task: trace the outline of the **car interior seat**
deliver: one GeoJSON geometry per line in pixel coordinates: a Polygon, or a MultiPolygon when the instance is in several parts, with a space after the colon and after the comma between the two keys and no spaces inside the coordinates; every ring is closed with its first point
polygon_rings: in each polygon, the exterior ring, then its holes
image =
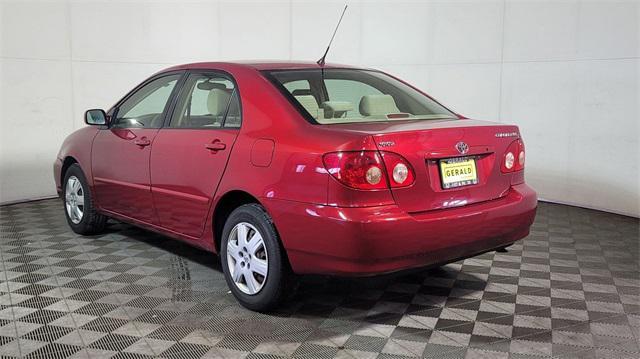
{"type": "Polygon", "coordinates": [[[207,107],[210,113],[213,117],[214,123],[217,124],[221,123],[225,115],[231,96],[231,92],[226,89],[214,88],[210,90],[207,100],[207,107]]]}
{"type": "Polygon", "coordinates": [[[366,95],[361,98],[359,105],[359,110],[362,115],[366,117],[372,116],[379,117],[384,117],[388,114],[395,113],[401,113],[397,106],[394,99],[391,95],[381,94],[383,95],[366,95]]]}
{"type": "Polygon", "coordinates": [[[298,95],[294,97],[304,108],[309,114],[316,119],[318,119],[320,115],[320,109],[318,104],[314,96],[310,95],[298,95]]]}

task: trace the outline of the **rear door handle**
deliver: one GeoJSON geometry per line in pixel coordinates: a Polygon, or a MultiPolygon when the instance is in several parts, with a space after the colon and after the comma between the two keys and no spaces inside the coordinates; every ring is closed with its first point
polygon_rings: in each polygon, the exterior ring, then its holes
{"type": "Polygon", "coordinates": [[[226,144],[221,142],[217,139],[212,142],[213,143],[205,144],[205,148],[213,152],[215,152],[226,149],[226,144]]]}
{"type": "Polygon", "coordinates": [[[151,141],[145,137],[143,137],[139,139],[134,141],[134,145],[135,144],[141,147],[149,146],[151,143],[151,141]]]}

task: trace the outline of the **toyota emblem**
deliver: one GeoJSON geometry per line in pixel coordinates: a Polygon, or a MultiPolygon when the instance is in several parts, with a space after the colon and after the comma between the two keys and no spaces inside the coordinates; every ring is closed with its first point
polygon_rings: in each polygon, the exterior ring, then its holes
{"type": "Polygon", "coordinates": [[[459,152],[461,154],[465,154],[468,152],[469,148],[469,146],[464,142],[458,142],[455,146],[455,147],[459,152]]]}

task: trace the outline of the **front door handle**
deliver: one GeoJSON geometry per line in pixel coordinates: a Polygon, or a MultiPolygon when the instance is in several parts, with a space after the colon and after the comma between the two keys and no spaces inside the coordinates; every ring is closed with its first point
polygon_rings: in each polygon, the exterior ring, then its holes
{"type": "Polygon", "coordinates": [[[141,147],[149,146],[151,143],[151,141],[145,137],[143,137],[139,139],[134,141],[134,145],[135,144],[141,147]]]}
{"type": "Polygon", "coordinates": [[[213,143],[205,144],[205,148],[215,153],[215,152],[226,149],[226,144],[221,142],[217,139],[212,142],[213,143]]]}

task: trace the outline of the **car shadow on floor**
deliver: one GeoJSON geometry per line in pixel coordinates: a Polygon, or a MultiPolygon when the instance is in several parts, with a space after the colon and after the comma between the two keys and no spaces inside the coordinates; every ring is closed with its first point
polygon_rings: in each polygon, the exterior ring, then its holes
{"type": "MultiPolygon", "coordinates": [[[[203,298],[204,301],[222,301],[233,308],[228,309],[248,317],[256,315],[266,318],[287,318],[303,324],[300,328],[285,329],[285,334],[290,335],[312,328],[316,340],[336,341],[344,330],[372,335],[388,335],[384,330],[398,325],[408,315],[427,316],[437,318],[443,313],[445,307],[461,305],[465,307],[479,305],[480,298],[472,299],[486,287],[487,283],[484,277],[462,272],[462,261],[438,267],[367,277],[298,276],[294,290],[289,293],[281,305],[271,312],[259,314],[251,312],[241,307],[226,288],[219,257],[214,254],[169,237],[126,224],[116,223],[110,225],[107,233],[122,236],[125,241],[137,242],[143,247],[150,246],[170,254],[169,265],[165,272],[173,287],[172,299],[177,301],[192,300],[191,292],[198,289],[191,287],[200,284],[192,277],[209,278],[220,289],[209,298],[203,298]],[[457,290],[456,299],[450,296],[453,290],[457,290]]],[[[429,330],[415,335],[430,335],[429,330]]],[[[403,323],[409,326],[420,323],[403,323]]],[[[458,318],[467,321],[474,318],[458,318]]]]}
{"type": "Polygon", "coordinates": [[[221,273],[222,273],[219,257],[192,244],[132,225],[110,220],[109,224],[102,235],[109,234],[117,234],[127,238],[168,252],[174,255],[199,264],[221,273]]]}

